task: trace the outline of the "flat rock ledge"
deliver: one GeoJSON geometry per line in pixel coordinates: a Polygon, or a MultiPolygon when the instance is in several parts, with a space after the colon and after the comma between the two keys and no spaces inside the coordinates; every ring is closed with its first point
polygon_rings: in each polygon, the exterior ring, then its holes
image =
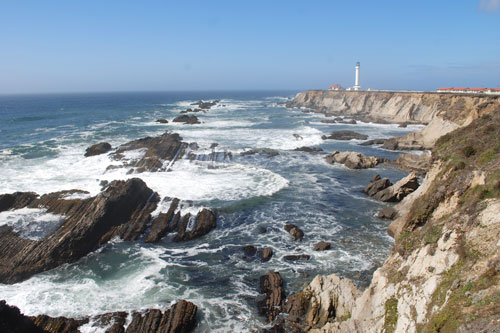
{"type": "MultiPolygon", "coordinates": [[[[93,320],[109,333],[116,333],[120,332],[133,333],[151,333],[162,332],[169,333],[192,332],[196,325],[197,306],[189,301],[181,300],[168,309],[164,311],[157,309],[149,309],[142,313],[136,311],[132,315],[132,319],[129,325],[125,327],[126,320],[129,314],[125,312],[117,312],[94,316],[93,320]]],[[[90,318],[80,319],[76,319],[61,317],[52,317],[44,315],[34,316],[29,317],[22,314],[17,307],[7,305],[5,301],[0,301],[0,331],[18,333],[24,332],[43,333],[70,333],[79,332],[78,328],[83,325],[88,323],[90,318]]]]}
{"type": "Polygon", "coordinates": [[[51,213],[64,215],[64,219],[54,231],[40,240],[23,239],[9,227],[0,228],[0,283],[15,283],[27,279],[35,274],[46,271],[66,263],[74,262],[103,245],[116,236],[127,241],[135,241],[146,233],[147,227],[151,221],[151,230],[145,236],[145,242],[157,242],[169,232],[178,232],[173,241],[187,241],[204,235],[216,227],[216,215],[211,211],[205,208],[195,216],[188,214],[181,216],[180,212],[174,213],[179,201],[174,199],[167,214],[160,213],[152,222],[151,213],[156,210],[159,197],[157,193],[153,191],[141,179],[133,178],[126,181],[112,181],[100,195],[86,199],[64,199],[65,192],[48,193],[40,197],[34,193],[22,192],[0,195],[0,211],[27,207],[32,208],[44,208],[51,213]]]}
{"type": "Polygon", "coordinates": [[[326,135],[322,136],[322,139],[326,140],[327,139],[338,140],[342,140],[346,141],[354,139],[359,140],[365,140],[369,137],[366,135],[362,134],[352,131],[347,130],[343,130],[341,131],[335,131],[331,132],[331,134],[327,136],[326,135]]]}
{"type": "Polygon", "coordinates": [[[361,153],[357,152],[345,151],[347,152],[334,151],[329,155],[325,158],[328,163],[332,164],[336,163],[343,164],[347,167],[351,169],[360,169],[373,168],[379,164],[388,161],[385,159],[371,156],[367,156],[361,153]]]}

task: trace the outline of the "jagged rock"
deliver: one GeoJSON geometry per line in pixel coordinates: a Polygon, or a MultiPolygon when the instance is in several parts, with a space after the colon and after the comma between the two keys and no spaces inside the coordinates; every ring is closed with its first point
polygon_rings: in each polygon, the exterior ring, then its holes
{"type": "Polygon", "coordinates": [[[151,225],[151,229],[149,233],[144,240],[147,243],[153,243],[158,241],[168,233],[174,231],[174,227],[171,223],[174,217],[174,215],[179,203],[179,199],[175,198],[172,202],[167,213],[160,213],[157,217],[152,220],[151,225]]]}
{"type": "Polygon", "coordinates": [[[366,194],[372,197],[377,193],[391,186],[393,184],[388,180],[390,179],[386,178],[381,179],[380,175],[376,175],[372,180],[365,188],[363,191],[366,194]]]}
{"type": "Polygon", "coordinates": [[[35,325],[31,319],[23,315],[17,307],[7,305],[5,301],[1,299],[0,304],[0,332],[19,333],[44,333],[45,331],[35,325]]]}
{"type": "Polygon", "coordinates": [[[272,248],[268,247],[266,247],[262,249],[262,260],[265,262],[270,260],[273,254],[273,252],[272,248]]]}
{"type": "Polygon", "coordinates": [[[39,241],[24,239],[10,231],[0,232],[0,283],[15,283],[28,278],[34,274],[48,270],[65,263],[74,262],[105,243],[115,236],[119,236],[125,239],[135,239],[139,233],[143,231],[150,217],[150,213],[155,210],[158,197],[141,179],[134,178],[126,181],[114,181],[99,195],[92,198],[80,200],[67,200],[61,199],[57,196],[45,195],[31,203],[30,207],[44,206],[50,212],[59,214],[63,213],[66,217],[53,233],[39,241]]]}
{"type": "Polygon", "coordinates": [[[326,157],[326,161],[331,164],[336,163],[344,164],[347,167],[351,169],[360,169],[371,168],[385,161],[385,159],[369,156],[356,152],[342,152],[336,151],[326,157]]]}
{"type": "Polygon", "coordinates": [[[157,119],[156,122],[164,124],[168,124],[168,120],[163,118],[159,119],[157,119]]]}
{"type": "Polygon", "coordinates": [[[147,137],[132,141],[120,146],[111,156],[116,160],[123,160],[125,152],[139,150],[145,150],[144,155],[140,158],[126,163],[124,166],[136,168],[134,172],[143,172],[148,171],[152,172],[161,171],[165,171],[166,167],[164,162],[169,161],[173,164],[177,160],[182,158],[188,145],[187,143],[183,142],[181,137],[176,133],[165,132],[165,133],[157,137],[147,137]]]}
{"type": "Polygon", "coordinates": [[[321,241],[314,245],[314,251],[324,251],[330,249],[332,243],[328,242],[321,241]]]}
{"type": "Polygon", "coordinates": [[[390,207],[385,207],[378,213],[377,217],[383,219],[393,220],[397,215],[397,211],[394,208],[390,207]]]}
{"type": "Polygon", "coordinates": [[[302,255],[287,255],[282,258],[286,261],[293,261],[291,262],[306,260],[306,261],[310,259],[310,255],[300,254],[302,255]]]}
{"type": "Polygon", "coordinates": [[[215,100],[210,102],[205,102],[201,100],[197,102],[190,104],[193,106],[198,106],[200,109],[207,110],[216,105],[221,101],[219,100],[215,100]]]}
{"type": "Polygon", "coordinates": [[[266,293],[266,297],[262,300],[257,302],[259,313],[265,315],[270,323],[275,319],[275,318],[281,311],[284,299],[284,295],[283,280],[278,272],[268,272],[267,274],[260,277],[260,288],[262,293],[266,293]]]}
{"type": "Polygon", "coordinates": [[[17,192],[10,194],[4,194],[0,195],[0,212],[12,209],[18,209],[26,207],[38,197],[38,194],[31,192],[17,192]]]}
{"type": "Polygon", "coordinates": [[[378,200],[386,202],[398,202],[400,201],[409,194],[413,192],[417,189],[419,185],[417,177],[415,173],[411,173],[406,177],[405,177],[393,185],[387,188],[376,193],[373,197],[378,200]]]}
{"type": "Polygon", "coordinates": [[[359,145],[364,146],[368,146],[376,144],[384,144],[387,139],[372,139],[374,140],[369,140],[359,144],[359,145]]]}
{"type": "Polygon", "coordinates": [[[93,326],[102,327],[108,327],[104,333],[124,333],[125,331],[124,326],[129,313],[121,311],[119,312],[108,313],[96,316],[93,318],[94,324],[93,326]]]}
{"type": "Polygon", "coordinates": [[[190,218],[191,218],[190,214],[186,214],[179,225],[178,229],[178,233],[173,239],[175,242],[186,241],[194,239],[202,236],[206,234],[216,227],[216,216],[212,211],[207,209],[203,209],[196,215],[194,223],[195,223],[194,227],[189,226],[190,218]]]}
{"type": "Polygon", "coordinates": [[[100,142],[102,143],[95,144],[87,148],[84,156],[87,157],[98,155],[106,153],[112,149],[111,145],[109,143],[105,142],[100,142]]]}
{"type": "Polygon", "coordinates": [[[29,317],[32,319],[34,324],[45,332],[62,333],[72,333],[79,332],[78,328],[89,321],[87,317],[87,319],[78,320],[70,318],[62,317],[52,317],[45,315],[40,315],[35,317],[29,317]]]}
{"type": "Polygon", "coordinates": [[[294,322],[299,322],[304,316],[306,314],[310,296],[303,292],[292,294],[287,297],[285,304],[282,311],[288,314],[288,320],[294,322]]]}
{"type": "Polygon", "coordinates": [[[341,131],[334,131],[328,136],[322,136],[323,139],[344,140],[350,140],[354,139],[361,140],[365,140],[369,137],[366,135],[362,134],[352,131],[347,130],[343,130],[341,131]]]}
{"type": "Polygon", "coordinates": [[[143,314],[137,312],[133,314],[133,318],[126,331],[128,333],[162,332],[169,333],[178,333],[191,332],[196,325],[196,320],[197,306],[189,301],[181,300],[163,313],[161,310],[155,309],[149,310],[143,314]]]}
{"type": "Polygon", "coordinates": [[[323,149],[318,147],[312,147],[302,146],[304,147],[300,147],[293,150],[296,151],[301,151],[311,153],[316,153],[323,152],[323,149]]]}
{"type": "Polygon", "coordinates": [[[243,252],[248,256],[254,256],[256,254],[257,250],[255,246],[249,245],[244,247],[243,248],[243,252]]]}
{"type": "Polygon", "coordinates": [[[183,115],[177,117],[172,120],[174,122],[179,122],[187,124],[201,124],[201,123],[196,116],[191,116],[183,115]]]}
{"type": "Polygon", "coordinates": [[[286,231],[290,233],[295,241],[302,241],[304,234],[304,232],[294,224],[286,224],[284,228],[286,231]]]}

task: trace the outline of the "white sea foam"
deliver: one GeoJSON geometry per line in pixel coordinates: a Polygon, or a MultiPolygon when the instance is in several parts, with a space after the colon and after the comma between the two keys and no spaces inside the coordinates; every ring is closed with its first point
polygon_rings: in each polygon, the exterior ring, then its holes
{"type": "Polygon", "coordinates": [[[64,220],[65,216],[51,213],[48,213],[46,209],[36,208],[24,208],[20,209],[0,212],[0,226],[6,225],[12,228],[14,232],[18,233],[20,237],[29,239],[38,240],[43,238],[51,233],[64,220]]]}

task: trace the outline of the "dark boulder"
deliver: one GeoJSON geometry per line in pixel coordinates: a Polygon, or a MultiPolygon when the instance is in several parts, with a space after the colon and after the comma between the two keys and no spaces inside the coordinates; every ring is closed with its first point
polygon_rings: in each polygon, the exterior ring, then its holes
{"type": "Polygon", "coordinates": [[[294,262],[297,261],[301,261],[305,260],[306,261],[310,259],[310,255],[300,254],[302,255],[288,255],[283,257],[284,260],[286,261],[290,261],[294,262]]]}
{"type": "Polygon", "coordinates": [[[157,217],[152,220],[151,225],[151,229],[147,236],[145,237],[144,241],[147,243],[154,243],[158,241],[168,233],[174,231],[173,225],[171,223],[174,217],[177,208],[179,203],[179,199],[175,198],[172,202],[167,213],[160,213],[157,217]]]}
{"type": "Polygon", "coordinates": [[[418,179],[415,173],[410,173],[409,175],[403,178],[393,185],[376,193],[373,197],[378,200],[386,202],[398,202],[408,195],[416,190],[419,186],[418,179]]]}
{"type": "Polygon", "coordinates": [[[207,209],[202,209],[193,220],[194,226],[189,225],[191,216],[187,213],[179,224],[178,230],[178,234],[173,238],[174,242],[186,241],[198,238],[208,233],[213,229],[216,228],[216,216],[212,211],[207,209]]]}
{"type": "Polygon", "coordinates": [[[273,252],[272,248],[268,247],[266,247],[262,249],[262,260],[265,262],[269,261],[271,258],[273,254],[273,252]]]}
{"type": "Polygon", "coordinates": [[[11,194],[4,194],[0,195],[0,212],[13,209],[18,209],[23,208],[27,206],[33,202],[38,196],[35,192],[16,192],[11,194]]]}
{"type": "Polygon", "coordinates": [[[254,256],[256,254],[257,250],[258,249],[254,246],[250,245],[243,247],[243,252],[244,252],[246,256],[254,256]]]}
{"type": "Polygon", "coordinates": [[[190,332],[196,327],[196,320],[197,306],[190,302],[182,300],[175,304],[169,309],[164,312],[160,310],[156,309],[149,310],[143,314],[137,312],[133,314],[132,320],[126,331],[128,333],[160,332],[171,333],[179,333],[190,332]]]}
{"type": "Polygon", "coordinates": [[[111,145],[109,143],[105,142],[100,142],[102,143],[95,144],[87,148],[84,156],[87,157],[98,155],[106,153],[112,149],[111,145]]]}
{"type": "Polygon", "coordinates": [[[278,272],[268,272],[267,274],[260,277],[260,286],[261,292],[266,294],[265,298],[257,302],[259,313],[266,316],[269,322],[271,322],[278,316],[281,311],[281,308],[283,304],[285,292],[283,286],[283,280],[278,272]]]}
{"type": "Polygon", "coordinates": [[[380,145],[385,143],[387,139],[372,139],[374,140],[369,140],[361,143],[358,145],[364,146],[368,146],[376,144],[380,144],[380,145]]]}
{"type": "Polygon", "coordinates": [[[379,175],[376,175],[372,180],[365,188],[363,191],[366,194],[372,197],[379,192],[391,186],[392,184],[388,178],[385,178],[381,179],[379,175]]]}
{"type": "Polygon", "coordinates": [[[35,317],[30,317],[33,321],[36,326],[40,328],[45,332],[64,333],[72,333],[79,332],[78,328],[85,324],[89,322],[88,318],[86,319],[77,320],[72,318],[60,317],[52,317],[45,315],[40,315],[35,317]]]}
{"type": "Polygon", "coordinates": [[[330,249],[332,243],[328,242],[321,241],[314,245],[314,251],[324,251],[330,249]]]}
{"type": "Polygon", "coordinates": [[[279,155],[280,154],[276,151],[271,149],[262,148],[264,149],[256,149],[250,150],[243,152],[240,153],[241,156],[248,156],[257,154],[266,155],[268,156],[266,157],[274,157],[279,155]]]}
{"type": "Polygon", "coordinates": [[[164,124],[168,124],[168,120],[163,118],[159,119],[157,119],[156,122],[164,124]]]}
{"type": "Polygon", "coordinates": [[[44,333],[45,331],[35,325],[31,319],[23,315],[17,307],[7,305],[5,301],[1,299],[0,304],[0,332],[19,333],[44,333]]]}
{"type": "Polygon", "coordinates": [[[201,124],[201,123],[196,116],[191,116],[183,115],[177,117],[172,120],[174,122],[178,122],[186,124],[201,124]]]}
{"type": "Polygon", "coordinates": [[[365,140],[369,137],[366,135],[362,134],[352,131],[347,130],[343,130],[341,131],[334,131],[328,136],[322,136],[323,139],[344,140],[350,140],[354,139],[361,140],[365,140]]]}
{"type": "Polygon", "coordinates": [[[290,233],[295,241],[302,241],[304,234],[304,232],[294,224],[286,224],[284,228],[286,231],[290,233]]]}
{"type": "Polygon", "coordinates": [[[293,150],[295,151],[299,151],[311,153],[318,153],[323,152],[323,149],[318,147],[312,147],[302,146],[304,147],[300,147],[293,150]]]}

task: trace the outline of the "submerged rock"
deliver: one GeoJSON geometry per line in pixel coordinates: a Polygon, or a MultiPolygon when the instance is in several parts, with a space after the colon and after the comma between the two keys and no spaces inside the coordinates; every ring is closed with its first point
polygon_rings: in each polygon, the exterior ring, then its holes
{"type": "Polygon", "coordinates": [[[268,272],[267,274],[260,277],[260,286],[261,292],[266,294],[265,298],[257,302],[257,306],[260,314],[265,315],[270,323],[272,322],[281,311],[285,295],[284,296],[283,280],[278,272],[268,272]]]}
{"type": "Polygon", "coordinates": [[[268,156],[266,157],[274,157],[279,155],[280,154],[276,151],[271,149],[264,148],[262,149],[254,149],[245,151],[240,153],[241,156],[248,156],[258,154],[263,154],[268,156]]]}
{"type": "Polygon", "coordinates": [[[318,147],[312,147],[302,146],[304,147],[300,147],[293,150],[296,151],[301,151],[311,153],[318,153],[323,152],[323,149],[318,147]]]}
{"type": "Polygon", "coordinates": [[[258,249],[254,246],[250,245],[243,247],[243,252],[248,256],[254,256],[256,254],[257,250],[258,249]]]}
{"type": "Polygon", "coordinates": [[[328,139],[339,140],[350,140],[354,139],[361,140],[365,140],[369,137],[366,135],[362,134],[352,131],[347,130],[344,130],[340,131],[334,131],[328,136],[321,136],[324,140],[328,139]]]}
{"type": "Polygon", "coordinates": [[[287,255],[282,258],[286,261],[292,261],[292,262],[305,260],[306,261],[310,259],[310,255],[301,254],[299,255],[287,255]]]}
{"type": "Polygon", "coordinates": [[[284,228],[286,231],[290,233],[295,241],[302,241],[304,234],[304,232],[294,224],[286,224],[284,228]]]}
{"type": "Polygon", "coordinates": [[[95,144],[87,148],[84,156],[87,157],[98,155],[106,153],[112,149],[112,147],[109,143],[105,142],[100,142],[102,143],[95,144]]]}
{"type": "Polygon", "coordinates": [[[326,157],[326,161],[331,164],[338,163],[343,164],[347,167],[351,169],[359,169],[372,168],[385,161],[385,159],[365,155],[361,153],[348,151],[344,152],[336,151],[326,157]]]}

